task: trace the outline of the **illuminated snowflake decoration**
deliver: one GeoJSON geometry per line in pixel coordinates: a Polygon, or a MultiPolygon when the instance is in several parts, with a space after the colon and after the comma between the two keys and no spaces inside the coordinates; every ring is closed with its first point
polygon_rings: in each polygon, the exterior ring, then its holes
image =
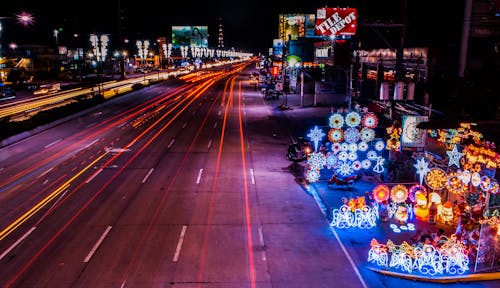
{"type": "Polygon", "coordinates": [[[359,113],[354,111],[349,113],[346,116],[345,124],[350,127],[356,127],[360,125],[361,121],[361,117],[359,113]]]}
{"type": "Polygon", "coordinates": [[[341,161],[346,161],[348,158],[348,153],[345,151],[343,151],[338,154],[338,159],[341,161]]]}
{"type": "Polygon", "coordinates": [[[342,115],[338,113],[334,113],[336,114],[331,115],[329,119],[329,125],[331,128],[340,129],[344,124],[344,119],[342,115]]]}
{"type": "Polygon", "coordinates": [[[352,153],[356,153],[358,150],[358,145],[355,143],[351,143],[350,145],[349,143],[349,147],[348,151],[350,151],[352,153]]]}
{"type": "Polygon", "coordinates": [[[416,172],[419,176],[419,182],[421,186],[423,183],[424,178],[430,170],[427,163],[424,158],[421,158],[417,160],[417,164],[414,165],[414,166],[417,170],[416,172]]]}
{"type": "Polygon", "coordinates": [[[446,151],[447,154],[449,158],[448,166],[452,166],[454,165],[458,168],[460,168],[460,159],[463,157],[464,153],[459,152],[457,148],[457,145],[455,144],[452,151],[446,151]]]}
{"type": "Polygon", "coordinates": [[[341,144],[339,143],[333,143],[331,147],[332,152],[337,153],[341,151],[341,144]]]}
{"type": "Polygon", "coordinates": [[[378,156],[376,152],[377,151],[371,150],[367,152],[367,159],[372,160],[376,160],[378,156]]]}
{"type": "Polygon", "coordinates": [[[328,133],[328,137],[330,141],[331,142],[335,143],[340,142],[343,140],[344,136],[344,134],[342,130],[341,129],[333,128],[331,129],[330,129],[328,133]]]}
{"type": "Polygon", "coordinates": [[[366,152],[367,151],[369,147],[367,143],[365,142],[359,142],[358,146],[358,150],[362,152],[366,152]]]}
{"type": "Polygon", "coordinates": [[[344,136],[345,142],[349,143],[353,143],[357,142],[360,138],[360,133],[358,129],[356,128],[354,128],[350,127],[352,128],[347,128],[344,133],[344,136]]]}
{"type": "Polygon", "coordinates": [[[311,169],[306,172],[306,180],[307,178],[308,182],[313,183],[318,181],[320,177],[320,173],[319,171],[314,169],[311,169]]]}
{"type": "Polygon", "coordinates": [[[348,153],[347,158],[349,161],[354,161],[358,159],[358,155],[355,153],[348,153]]]}
{"type": "Polygon", "coordinates": [[[361,161],[362,168],[365,169],[369,169],[371,166],[372,162],[370,160],[366,159],[365,159],[361,161]]]}
{"type": "Polygon", "coordinates": [[[321,129],[316,126],[312,129],[311,129],[309,134],[307,135],[311,140],[314,144],[315,148],[315,151],[317,151],[319,142],[322,140],[325,135],[325,134],[321,129]]]}
{"type": "Polygon", "coordinates": [[[353,168],[350,163],[344,162],[342,164],[341,162],[337,169],[338,173],[342,175],[343,176],[347,176],[352,174],[353,172],[353,168]]]}
{"type": "Polygon", "coordinates": [[[365,142],[369,142],[373,140],[375,137],[375,132],[373,129],[364,127],[366,128],[362,128],[360,132],[360,139],[365,142]]]}
{"type": "Polygon", "coordinates": [[[340,151],[344,151],[345,152],[349,151],[349,144],[344,142],[344,143],[341,144],[341,146],[340,151]]]}
{"type": "Polygon", "coordinates": [[[364,115],[361,121],[362,126],[364,127],[373,129],[374,127],[375,129],[378,124],[378,120],[377,116],[373,113],[368,113],[364,115]]]}
{"type": "Polygon", "coordinates": [[[326,156],[326,164],[327,168],[332,169],[330,168],[335,168],[338,163],[338,159],[334,152],[328,152],[326,156]]]}
{"type": "Polygon", "coordinates": [[[379,141],[376,141],[375,145],[375,149],[376,151],[380,151],[384,150],[385,146],[385,145],[384,141],[380,140],[377,140],[379,141]]]}
{"type": "Polygon", "coordinates": [[[309,165],[310,169],[321,170],[326,164],[326,157],[320,152],[314,152],[309,154],[307,161],[309,165]]]}
{"type": "Polygon", "coordinates": [[[362,166],[361,162],[356,160],[356,161],[353,162],[352,166],[354,171],[360,171],[358,170],[362,169],[362,166]]]}

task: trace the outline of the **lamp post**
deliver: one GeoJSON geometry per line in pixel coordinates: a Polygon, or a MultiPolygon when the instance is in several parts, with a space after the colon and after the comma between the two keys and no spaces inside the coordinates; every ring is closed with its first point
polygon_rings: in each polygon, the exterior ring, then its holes
{"type": "Polygon", "coordinates": [[[91,34],[90,36],[90,40],[93,50],[93,54],[96,58],[97,62],[97,68],[98,84],[97,82],[99,96],[101,93],[101,78],[100,80],[102,69],[102,63],[105,61],[107,53],[107,48],[109,40],[109,39],[108,35],[104,35],[104,34],[99,36],[95,34],[91,34]]]}

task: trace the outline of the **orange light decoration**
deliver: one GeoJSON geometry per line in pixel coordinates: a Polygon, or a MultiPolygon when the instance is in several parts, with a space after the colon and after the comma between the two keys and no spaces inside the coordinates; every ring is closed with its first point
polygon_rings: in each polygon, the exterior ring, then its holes
{"type": "Polygon", "coordinates": [[[449,174],[447,184],[447,189],[454,194],[458,194],[465,193],[466,191],[466,187],[460,176],[455,172],[453,172],[449,174]]]}
{"type": "Polygon", "coordinates": [[[444,222],[446,224],[450,224],[453,220],[453,211],[451,202],[447,201],[441,206],[441,209],[439,209],[439,216],[443,223],[444,222]]]}
{"type": "Polygon", "coordinates": [[[417,200],[416,195],[416,194],[420,192],[420,193],[424,194],[425,198],[427,195],[427,190],[424,186],[417,184],[416,184],[412,186],[408,189],[409,194],[408,196],[411,202],[415,202],[417,200]]]}
{"type": "Polygon", "coordinates": [[[389,136],[387,141],[386,142],[386,148],[387,150],[398,151],[400,150],[400,145],[401,145],[400,141],[402,130],[402,129],[403,128],[391,126],[393,127],[388,127],[387,126],[386,131],[389,136]]]}
{"type": "Polygon", "coordinates": [[[394,215],[394,218],[399,221],[403,223],[406,223],[408,219],[408,213],[406,205],[400,204],[397,208],[397,209],[394,215]]]}
{"type": "Polygon", "coordinates": [[[479,185],[482,190],[486,192],[487,191],[490,189],[491,181],[491,179],[487,176],[482,176],[480,179],[480,185],[479,185]]]}
{"type": "Polygon", "coordinates": [[[384,201],[388,200],[390,195],[390,190],[388,186],[383,184],[378,184],[380,185],[375,186],[372,191],[373,198],[377,203],[381,203],[384,201]]]}
{"type": "Polygon", "coordinates": [[[490,193],[494,195],[498,193],[499,191],[499,187],[500,189],[499,183],[497,181],[493,181],[490,186],[490,193]]]}
{"type": "Polygon", "coordinates": [[[405,202],[408,196],[408,190],[404,185],[398,184],[391,188],[391,200],[396,203],[401,203],[405,202]]]}
{"type": "Polygon", "coordinates": [[[440,190],[444,188],[447,184],[447,176],[444,170],[443,170],[439,168],[432,168],[427,174],[425,177],[426,184],[432,189],[436,190],[440,190]]]}
{"type": "Polygon", "coordinates": [[[481,183],[481,177],[479,173],[477,172],[473,172],[475,173],[472,173],[471,179],[471,183],[474,187],[478,187],[481,183]]]}
{"type": "Polygon", "coordinates": [[[417,191],[415,194],[416,201],[416,205],[415,214],[418,220],[426,221],[428,216],[429,212],[427,205],[428,202],[426,193],[425,193],[421,191],[417,191]]]}

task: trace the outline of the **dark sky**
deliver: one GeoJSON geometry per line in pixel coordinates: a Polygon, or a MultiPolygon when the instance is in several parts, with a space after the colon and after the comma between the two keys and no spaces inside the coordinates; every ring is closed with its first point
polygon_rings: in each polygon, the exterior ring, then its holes
{"type": "MultiPolygon", "coordinates": [[[[391,0],[377,1],[371,0],[331,1],[309,0],[298,1],[272,0],[246,0],[178,1],[174,4],[170,1],[92,0],[81,1],[55,0],[46,1],[38,0],[13,0],[2,3],[1,17],[11,17],[24,11],[32,13],[36,21],[29,27],[22,27],[11,19],[2,19],[3,27],[1,38],[3,46],[12,39],[16,41],[55,41],[51,31],[57,28],[64,28],[58,37],[61,44],[75,33],[83,35],[91,33],[116,33],[118,25],[118,3],[121,4],[123,20],[122,22],[123,36],[133,41],[137,39],[153,39],[160,36],[171,38],[171,26],[182,25],[192,25],[209,26],[209,46],[216,47],[217,43],[219,17],[222,18],[225,46],[248,52],[260,52],[265,53],[272,44],[272,39],[277,38],[278,30],[278,15],[289,13],[315,13],[317,8],[326,6],[331,7],[353,7],[358,8],[360,22],[376,19],[401,18],[401,0],[391,0]]],[[[437,16],[444,17],[439,7],[427,5],[423,2],[433,2],[428,0],[407,0],[411,7],[408,11],[412,13],[411,20],[426,23],[434,19],[442,19],[437,16]],[[420,15],[414,12],[425,13],[420,15]]],[[[459,12],[462,5],[457,3],[459,12]]]]}

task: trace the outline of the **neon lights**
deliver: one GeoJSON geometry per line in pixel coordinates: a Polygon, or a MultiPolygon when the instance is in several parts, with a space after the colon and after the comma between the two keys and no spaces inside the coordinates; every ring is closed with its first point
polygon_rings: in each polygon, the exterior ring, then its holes
{"type": "Polygon", "coordinates": [[[311,140],[314,143],[315,149],[316,152],[318,149],[318,145],[319,143],[325,135],[325,134],[321,129],[316,126],[312,129],[311,129],[309,134],[307,135],[311,140]]]}
{"type": "Polygon", "coordinates": [[[439,168],[432,168],[427,174],[425,178],[426,184],[432,189],[436,190],[440,190],[444,188],[446,186],[447,182],[447,176],[444,170],[443,170],[439,168]]]}
{"type": "Polygon", "coordinates": [[[450,167],[454,165],[458,168],[460,168],[460,160],[463,156],[466,153],[462,153],[458,151],[457,146],[455,143],[452,151],[446,151],[447,156],[448,154],[449,160],[448,166],[450,167]]]}
{"type": "Polygon", "coordinates": [[[419,182],[421,186],[423,183],[424,178],[430,170],[428,166],[428,164],[425,160],[425,158],[421,157],[423,158],[418,159],[416,164],[414,166],[417,170],[417,172],[416,172],[419,176],[419,182]]]}
{"type": "Polygon", "coordinates": [[[372,228],[376,226],[376,222],[378,218],[378,211],[375,206],[373,209],[366,205],[362,206],[361,208],[351,207],[343,204],[340,208],[332,210],[332,220],[330,224],[333,227],[344,229],[347,228],[355,228],[368,229],[372,228]]]}

